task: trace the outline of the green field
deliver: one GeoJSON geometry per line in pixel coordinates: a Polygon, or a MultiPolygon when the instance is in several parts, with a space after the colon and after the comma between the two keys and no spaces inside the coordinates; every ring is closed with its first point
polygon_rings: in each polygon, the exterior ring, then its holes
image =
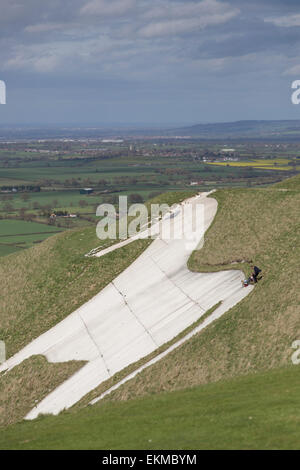
{"type": "MultiPolygon", "coordinates": [[[[291,366],[292,342],[300,338],[300,300],[298,287],[300,250],[299,233],[300,175],[272,186],[220,189],[210,197],[216,197],[219,205],[216,218],[206,234],[204,249],[194,252],[189,261],[189,267],[194,271],[219,271],[225,269],[242,269],[248,276],[253,263],[261,267],[263,276],[251,294],[204,330],[106,397],[104,401],[92,407],[85,407],[86,403],[116,382],[117,376],[104,383],[71,409],[57,417],[42,417],[32,422],[20,422],[22,416],[51,389],[71,374],[77,364],[47,364],[42,358],[33,358],[0,378],[0,408],[2,412],[0,449],[80,448],[89,449],[223,449],[296,449],[300,443],[299,420],[300,391],[299,366],[291,366]]],[[[102,244],[96,237],[94,221],[92,226],[72,229],[56,235],[29,249],[0,259],[0,278],[2,289],[0,301],[0,338],[6,342],[8,358],[95,295],[134,260],[148,245],[149,241],[139,241],[100,258],[86,258],[83,254],[102,244]]],[[[19,249],[18,238],[28,237],[28,244],[35,244],[36,236],[49,236],[46,232],[60,228],[38,223],[4,219],[0,221],[1,240],[19,249]]],[[[178,174],[167,189],[173,189],[154,202],[172,203],[188,197],[191,193],[174,191],[178,174]]],[[[80,196],[75,188],[70,195],[60,187],[58,201],[67,205],[81,197],[93,202],[98,196],[80,196]]],[[[21,201],[29,205],[35,197],[51,204],[53,192],[48,189],[21,201]]],[[[129,182],[127,186],[117,188],[124,193],[143,191],[146,198],[149,190],[129,182]]],[[[90,203],[80,208],[87,212],[95,205],[90,203]]],[[[218,168],[219,173],[239,170],[218,168]]],[[[21,195],[13,195],[16,202],[21,195]]]]}
{"type": "Polygon", "coordinates": [[[0,220],[0,256],[4,256],[20,250],[24,248],[28,248],[43,241],[50,236],[59,232],[59,228],[43,224],[32,222],[27,222],[20,220],[12,220],[0,220]]]}
{"type": "MultiPolygon", "coordinates": [[[[141,254],[152,240],[139,240],[101,258],[93,258],[83,256],[93,248],[101,246],[105,247],[114,241],[102,241],[97,238],[94,227],[85,227],[55,235],[44,242],[19,254],[8,256],[0,261],[0,278],[2,285],[2,294],[0,298],[0,338],[6,342],[7,357],[11,356],[35,338],[46,331],[86,302],[100,291],[141,254]]],[[[72,363],[60,364],[54,367],[45,361],[35,361],[33,357],[4,376],[0,376],[0,427],[19,420],[34,406],[35,400],[41,400],[62,378],[75,371],[72,363]]],[[[194,192],[163,194],[163,201],[170,205],[191,196],[194,192]]],[[[160,196],[152,201],[161,202],[160,196]]]]}
{"type": "Polygon", "coordinates": [[[37,223],[14,220],[0,220],[0,239],[4,237],[13,236],[15,233],[19,233],[23,235],[30,235],[36,233],[41,233],[57,232],[57,228],[55,227],[37,223]]]}
{"type": "MultiPolygon", "coordinates": [[[[0,142],[0,217],[35,221],[47,224],[52,211],[64,211],[79,217],[71,219],[58,218],[55,223],[58,229],[66,229],[94,225],[96,207],[103,202],[115,201],[119,195],[138,195],[145,201],[158,192],[186,190],[191,188],[191,184],[200,191],[216,188],[255,186],[264,186],[277,181],[295,172],[295,168],[287,166],[293,154],[294,158],[300,153],[300,149],[294,145],[283,147],[277,145],[251,144],[236,144],[236,149],[241,160],[239,167],[224,165],[212,165],[202,160],[208,155],[215,156],[222,155],[222,146],[218,144],[193,141],[189,142],[154,142],[142,140],[138,142],[125,142],[119,145],[104,145],[99,142],[25,142],[5,144],[0,142]],[[79,194],[82,187],[92,187],[95,192],[90,196],[79,194]],[[38,191],[19,188],[23,185],[38,186],[38,191]],[[251,168],[249,162],[255,157],[258,165],[251,168]],[[275,168],[274,161],[281,163],[275,168]]],[[[0,248],[0,256],[20,248],[16,244],[14,248],[0,248]]],[[[24,242],[27,247],[43,239],[35,238],[24,242]]]]}
{"type": "MultiPolygon", "coordinates": [[[[187,264],[192,271],[218,271],[226,269],[242,269],[247,277],[252,271],[252,264],[258,265],[262,270],[263,277],[251,294],[211,325],[157,363],[145,370],[111,394],[110,400],[119,400],[130,399],[164,391],[172,391],[247,374],[256,371],[261,371],[290,364],[292,342],[300,338],[300,299],[298,286],[300,250],[299,236],[300,176],[293,180],[293,190],[287,191],[281,190],[284,184],[264,189],[229,189],[216,192],[211,197],[217,198],[219,206],[216,218],[206,234],[204,248],[194,252],[187,264]]],[[[104,391],[101,386],[91,395],[91,399],[104,391]]],[[[292,183],[287,179],[286,186],[292,183]]]]}
{"type": "Polygon", "coordinates": [[[17,245],[11,245],[5,244],[1,245],[0,243],[0,257],[4,256],[17,252],[21,251],[23,249],[20,247],[15,246],[17,245]]]}
{"type": "MultiPolygon", "coordinates": [[[[223,166],[234,167],[250,167],[263,170],[269,170],[288,171],[292,168],[288,165],[292,160],[285,159],[281,158],[276,159],[258,160],[256,159],[248,161],[242,162],[243,161],[236,162],[232,161],[211,163],[211,165],[223,166]]],[[[295,169],[299,171],[300,169],[300,165],[295,164],[295,169]]]]}
{"type": "Polygon", "coordinates": [[[261,374],[251,375],[233,380],[220,382],[177,392],[164,393],[123,403],[118,402],[95,405],[75,413],[71,411],[56,417],[42,417],[32,422],[23,422],[0,431],[0,449],[123,449],[185,449],[299,449],[300,437],[300,371],[296,366],[261,374]]]}

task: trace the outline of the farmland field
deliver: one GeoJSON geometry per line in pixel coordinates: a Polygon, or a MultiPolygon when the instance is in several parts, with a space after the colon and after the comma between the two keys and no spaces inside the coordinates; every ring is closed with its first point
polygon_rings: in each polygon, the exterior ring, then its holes
{"type": "MultiPolygon", "coordinates": [[[[244,162],[226,161],[228,162],[214,162],[209,164],[219,166],[240,167],[250,167],[258,169],[268,170],[272,170],[289,171],[292,167],[287,165],[292,160],[282,159],[270,159],[266,160],[256,160],[244,162]]],[[[296,169],[300,171],[300,164],[296,165],[296,169]]]]}
{"type": "MultiPolygon", "coordinates": [[[[297,448],[298,437],[296,408],[299,388],[298,378],[290,364],[291,344],[298,336],[299,327],[297,278],[298,266],[298,237],[299,176],[294,168],[282,170],[291,160],[290,156],[274,158],[257,158],[258,149],[242,148],[237,157],[241,166],[211,165],[223,156],[214,145],[209,151],[188,145],[159,149],[149,146],[140,154],[115,157],[104,161],[91,161],[80,156],[82,173],[73,174],[74,155],[55,166],[58,176],[27,181],[27,185],[13,185],[14,170],[21,171],[26,165],[25,157],[18,163],[12,158],[11,162],[0,161],[0,170],[9,163],[12,180],[1,187],[0,200],[0,248],[2,281],[1,334],[9,357],[91,299],[144,251],[150,241],[140,240],[99,258],[83,256],[93,248],[107,246],[107,241],[99,241],[96,235],[96,206],[104,201],[116,205],[120,194],[127,194],[131,201],[165,202],[170,205],[202,190],[219,189],[212,196],[219,202],[218,214],[207,235],[204,249],[193,253],[188,267],[195,271],[216,271],[235,268],[242,269],[247,277],[253,261],[263,268],[263,277],[253,292],[216,322],[131,380],[125,383],[97,405],[83,409],[87,403],[133,370],[136,364],[114,376],[94,390],[74,407],[56,418],[44,417],[30,423],[19,422],[33,406],[79,367],[80,363],[48,364],[43,357],[34,357],[0,378],[2,418],[0,443],[3,448],[64,448],[81,446],[91,448],[121,448],[163,446],[174,449],[179,441],[184,447],[221,448],[258,448],[257,435],[264,448],[297,448]],[[145,430],[137,419],[143,403],[145,430]],[[93,414],[95,419],[89,433],[86,428],[93,414]],[[67,178],[60,178],[67,167],[70,171],[67,178]],[[259,168],[248,168],[250,160],[259,168]],[[241,406],[237,406],[236,396],[241,397],[241,406]],[[210,161],[202,161],[202,151],[210,161]],[[81,177],[89,172],[91,176],[87,180],[81,177]],[[82,188],[92,188],[90,195],[82,188]],[[178,427],[178,412],[182,422],[178,427]]],[[[53,164],[52,157],[35,158],[27,163],[38,171],[47,162],[53,164]]]]}
{"type": "Polygon", "coordinates": [[[106,144],[88,139],[83,141],[62,142],[58,141],[38,141],[7,143],[0,142],[0,220],[6,220],[0,224],[0,256],[31,246],[42,241],[55,232],[89,225],[94,226],[97,220],[96,215],[96,207],[103,202],[117,205],[119,196],[124,195],[129,196],[129,202],[143,202],[159,194],[166,192],[192,189],[200,191],[230,187],[262,187],[278,182],[284,178],[296,174],[298,167],[291,163],[300,156],[300,146],[293,144],[236,143],[233,156],[236,161],[226,161],[225,157],[230,156],[230,149],[217,143],[204,144],[199,141],[130,141],[119,144],[106,144]],[[81,193],[83,188],[92,188],[92,194],[81,193]],[[29,234],[25,228],[26,224],[36,224],[36,228],[32,225],[29,234]],[[15,223],[8,234],[7,229],[14,219],[15,223]]]}
{"type": "Polygon", "coordinates": [[[28,248],[31,246],[44,240],[55,233],[59,232],[58,228],[38,223],[11,219],[13,220],[0,220],[0,257],[20,250],[24,248],[28,248]]]}

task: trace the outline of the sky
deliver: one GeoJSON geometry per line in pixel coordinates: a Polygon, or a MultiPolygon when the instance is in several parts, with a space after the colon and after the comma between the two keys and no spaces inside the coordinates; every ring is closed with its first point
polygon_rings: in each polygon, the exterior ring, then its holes
{"type": "Polygon", "coordinates": [[[113,124],[132,125],[171,125],[257,119],[300,119],[300,107],[291,103],[291,83],[300,78],[300,0],[200,0],[0,0],[0,80],[5,81],[7,89],[7,105],[0,105],[0,125],[38,124],[92,126],[113,124]]]}

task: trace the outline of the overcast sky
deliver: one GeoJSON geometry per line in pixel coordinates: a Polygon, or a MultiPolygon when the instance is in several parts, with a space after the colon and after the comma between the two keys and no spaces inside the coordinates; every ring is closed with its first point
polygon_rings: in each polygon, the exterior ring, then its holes
{"type": "Polygon", "coordinates": [[[291,105],[291,82],[300,78],[300,0],[193,0],[0,0],[0,80],[5,80],[7,87],[7,105],[0,105],[0,124],[35,123],[66,123],[84,125],[107,123],[143,123],[173,124],[228,121],[243,119],[300,119],[300,106],[291,105]]]}

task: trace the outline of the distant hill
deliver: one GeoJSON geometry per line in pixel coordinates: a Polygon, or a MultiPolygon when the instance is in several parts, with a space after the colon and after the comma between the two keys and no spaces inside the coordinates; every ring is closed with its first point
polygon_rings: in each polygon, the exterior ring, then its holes
{"type": "Polygon", "coordinates": [[[197,124],[192,126],[173,128],[161,126],[149,127],[120,126],[108,127],[99,126],[89,127],[77,127],[67,126],[59,127],[49,126],[39,127],[35,126],[29,127],[10,127],[0,126],[0,140],[15,139],[55,139],[68,138],[72,139],[83,138],[122,138],[127,139],[138,136],[151,137],[158,136],[167,138],[178,136],[180,137],[187,136],[194,138],[211,140],[226,139],[239,140],[243,139],[250,140],[262,139],[277,140],[300,141],[300,120],[257,121],[248,121],[224,122],[205,124],[197,124]]]}
{"type": "Polygon", "coordinates": [[[28,127],[5,127],[0,125],[0,140],[12,140],[53,139],[70,138],[68,139],[87,138],[100,138],[128,139],[139,136],[150,137],[158,136],[168,138],[177,136],[181,137],[186,136],[207,140],[239,140],[243,139],[248,140],[273,140],[300,141],[300,120],[243,120],[241,121],[199,124],[185,127],[171,128],[158,125],[154,127],[148,126],[142,127],[126,126],[103,127],[95,125],[94,127],[78,127],[66,126],[60,127],[48,126],[40,127],[36,126],[28,127]]]}
{"type": "Polygon", "coordinates": [[[196,137],[208,139],[223,138],[230,138],[234,139],[241,138],[247,138],[256,139],[265,138],[295,140],[300,140],[300,120],[279,120],[269,121],[249,120],[247,121],[242,121],[206,124],[202,124],[174,129],[166,132],[170,136],[178,135],[196,137]]]}

